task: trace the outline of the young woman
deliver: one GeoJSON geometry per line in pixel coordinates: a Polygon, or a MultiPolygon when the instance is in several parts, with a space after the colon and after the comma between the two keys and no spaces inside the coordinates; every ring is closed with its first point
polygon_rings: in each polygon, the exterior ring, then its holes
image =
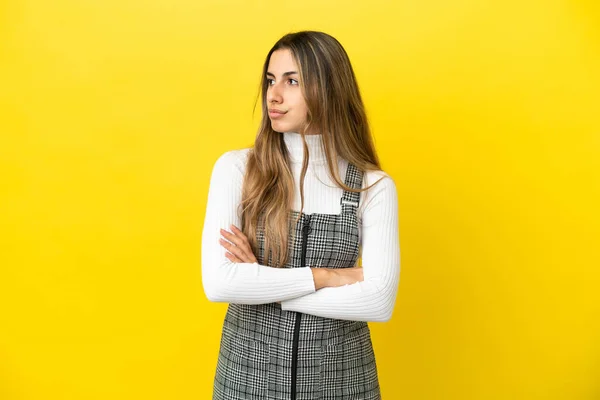
{"type": "Polygon", "coordinates": [[[400,267],[396,184],[381,169],[373,144],[364,108],[351,64],[343,46],[334,38],[322,32],[304,31],[286,35],[275,44],[266,57],[262,78],[262,120],[253,148],[225,152],[215,163],[211,178],[202,241],[202,264],[203,286],[209,300],[229,303],[224,323],[214,383],[213,399],[380,399],[380,391],[376,363],[367,321],[389,321],[395,303],[400,267]],[[356,264],[360,256],[362,267],[356,264]]]}

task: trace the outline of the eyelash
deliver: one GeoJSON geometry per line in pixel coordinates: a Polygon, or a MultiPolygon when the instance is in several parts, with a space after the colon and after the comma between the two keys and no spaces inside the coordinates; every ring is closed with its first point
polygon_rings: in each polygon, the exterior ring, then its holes
{"type": "MultiPolygon", "coordinates": [[[[290,78],[289,80],[288,78],[288,83],[289,81],[293,81],[295,82],[294,86],[297,85],[298,85],[298,80],[290,78]]],[[[275,80],[272,79],[267,79],[267,82],[268,86],[271,86],[273,81],[275,80]]]]}

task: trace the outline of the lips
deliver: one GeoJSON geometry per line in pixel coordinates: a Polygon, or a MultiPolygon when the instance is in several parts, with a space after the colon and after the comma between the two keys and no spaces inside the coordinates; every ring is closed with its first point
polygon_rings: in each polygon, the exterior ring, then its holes
{"type": "Polygon", "coordinates": [[[286,113],[284,111],[276,109],[269,109],[269,113],[268,111],[269,116],[271,119],[275,119],[283,117],[286,113]]]}

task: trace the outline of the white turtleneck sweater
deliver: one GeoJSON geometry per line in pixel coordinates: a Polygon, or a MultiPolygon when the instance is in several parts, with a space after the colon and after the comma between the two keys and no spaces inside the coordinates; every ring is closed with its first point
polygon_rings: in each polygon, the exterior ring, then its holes
{"type": "MultiPolygon", "coordinates": [[[[358,211],[360,246],[364,276],[364,281],[346,286],[316,290],[310,266],[303,268],[274,268],[253,263],[234,263],[225,258],[225,249],[219,244],[220,228],[230,231],[230,225],[242,227],[237,211],[242,195],[241,190],[249,149],[227,151],[217,159],[212,172],[202,237],[202,280],[205,293],[210,301],[246,304],[259,304],[280,302],[283,310],[295,311],[330,318],[361,321],[386,321],[391,318],[398,286],[400,270],[400,259],[397,192],[394,181],[382,171],[371,171],[364,174],[363,187],[370,185],[380,178],[385,177],[369,190],[362,192],[358,211]]],[[[339,214],[341,210],[340,199],[344,191],[330,178],[322,143],[322,135],[305,135],[309,151],[309,164],[304,184],[304,214],[316,213],[339,214]]],[[[285,143],[289,151],[296,190],[293,209],[300,212],[299,182],[303,158],[303,146],[300,134],[288,132],[283,134],[285,143]]],[[[348,164],[347,160],[339,159],[340,178],[344,180],[348,164]]]]}

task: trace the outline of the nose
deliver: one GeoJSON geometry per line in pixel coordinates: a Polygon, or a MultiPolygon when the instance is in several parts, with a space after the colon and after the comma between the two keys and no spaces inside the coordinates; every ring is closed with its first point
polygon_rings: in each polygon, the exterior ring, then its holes
{"type": "Polygon", "coordinates": [[[281,89],[280,89],[278,84],[277,83],[272,86],[267,87],[267,99],[268,103],[281,103],[283,99],[282,98],[281,89]]]}

